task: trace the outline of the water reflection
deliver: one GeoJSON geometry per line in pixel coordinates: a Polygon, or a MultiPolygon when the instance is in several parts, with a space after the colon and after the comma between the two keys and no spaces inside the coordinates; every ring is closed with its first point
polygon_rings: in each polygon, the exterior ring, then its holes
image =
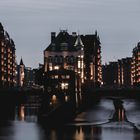
{"type": "MultiPolygon", "coordinates": [[[[125,99],[123,102],[120,100],[116,100],[116,99],[112,102],[113,104],[115,109],[111,120],[110,118],[110,123],[100,125],[90,124],[82,125],[76,126],[78,125],[66,125],[63,127],[57,126],[59,127],[51,128],[47,126],[43,126],[37,123],[37,119],[38,107],[33,105],[25,104],[19,105],[21,106],[16,107],[15,116],[15,120],[7,121],[0,123],[0,140],[113,140],[125,140],[123,139],[132,140],[138,140],[140,139],[140,135],[139,131],[134,128],[133,124],[128,121],[127,116],[128,110],[124,110],[127,109],[123,106],[125,103],[125,99]]],[[[96,107],[94,104],[94,108],[89,108],[97,111],[92,113],[91,112],[91,117],[94,117],[99,112],[97,112],[99,110],[99,106],[101,106],[100,110],[101,109],[108,111],[110,111],[110,106],[108,100],[103,100],[102,98],[100,102],[96,102],[96,107]]],[[[137,111],[137,105],[135,108],[133,105],[133,111],[137,111]]],[[[102,114],[99,113],[101,116],[102,114]]],[[[55,99],[54,96],[53,99],[55,99]]],[[[135,102],[137,101],[132,101],[135,102]]]]}
{"type": "Polygon", "coordinates": [[[23,109],[25,109],[23,105],[20,107],[20,117],[19,115],[20,119],[20,120],[24,121],[25,117],[25,110],[23,109]]]}
{"type": "Polygon", "coordinates": [[[113,102],[115,109],[115,113],[114,111],[113,118],[110,120],[114,121],[118,121],[121,122],[128,121],[126,115],[125,110],[123,106],[123,102],[121,100],[117,99],[116,98],[113,102]]]}
{"type": "Polygon", "coordinates": [[[118,112],[118,120],[120,121],[124,121],[125,110],[123,109],[119,109],[118,112]]]}
{"type": "Polygon", "coordinates": [[[78,129],[77,129],[74,136],[74,139],[77,140],[77,139],[84,140],[84,136],[85,137],[81,126],[79,131],[78,129]]]}
{"type": "Polygon", "coordinates": [[[21,105],[22,106],[18,106],[16,107],[15,116],[15,120],[24,121],[33,122],[37,122],[37,118],[38,110],[39,108],[35,106],[31,106],[21,105]]]}
{"type": "Polygon", "coordinates": [[[76,108],[77,108],[81,105],[82,101],[82,92],[80,91],[76,91],[75,95],[76,97],[75,96],[76,104],[76,108]]]}
{"type": "Polygon", "coordinates": [[[101,127],[85,126],[64,126],[66,127],[52,128],[53,129],[47,128],[42,128],[45,130],[44,137],[45,135],[45,140],[72,140],[101,140],[101,127]]]}
{"type": "Polygon", "coordinates": [[[80,126],[75,128],[75,132],[73,136],[73,139],[76,140],[86,140],[87,139],[92,140],[96,138],[96,140],[100,140],[101,136],[100,138],[101,134],[101,128],[100,127],[86,126],[82,127],[84,126],[80,126]]]}

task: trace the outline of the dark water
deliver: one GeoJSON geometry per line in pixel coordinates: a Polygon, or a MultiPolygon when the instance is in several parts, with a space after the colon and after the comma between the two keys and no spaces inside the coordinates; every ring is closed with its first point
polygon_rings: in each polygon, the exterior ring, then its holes
{"type": "Polygon", "coordinates": [[[39,106],[35,105],[24,104],[18,107],[15,107],[15,114],[13,118],[14,119],[4,120],[6,121],[1,120],[0,123],[0,140],[126,140],[139,140],[140,138],[140,106],[139,101],[132,99],[123,99],[119,100],[113,99],[109,99],[103,98],[105,99],[101,99],[98,103],[94,104],[88,109],[86,111],[79,114],[77,116],[72,122],[67,124],[63,127],[51,128],[45,127],[37,122],[37,117],[36,115],[38,111],[38,107],[39,106]]]}

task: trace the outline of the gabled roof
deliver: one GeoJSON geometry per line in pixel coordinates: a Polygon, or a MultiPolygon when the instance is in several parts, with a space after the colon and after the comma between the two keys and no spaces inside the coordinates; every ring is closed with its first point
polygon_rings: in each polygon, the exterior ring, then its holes
{"type": "Polygon", "coordinates": [[[13,48],[11,49],[15,50],[15,46],[14,42],[10,37],[7,31],[5,31],[1,23],[0,24],[0,40],[4,41],[7,46],[13,48]]]}
{"type": "Polygon", "coordinates": [[[59,32],[59,33],[53,40],[45,50],[46,51],[54,51],[58,52],[61,51],[59,52],[64,51],[76,51],[80,49],[80,47],[78,46],[91,47],[92,49],[92,46],[95,46],[95,41],[97,45],[100,45],[100,41],[99,36],[98,37],[96,32],[96,34],[82,35],[71,35],[65,30],[63,30],[59,32]]]}
{"type": "Polygon", "coordinates": [[[73,36],[69,34],[67,33],[69,32],[62,30],[64,31],[60,31],[60,32],[56,37],[53,42],[51,42],[49,46],[44,50],[46,51],[77,51],[76,47],[74,45],[77,38],[77,36],[73,36]]]}

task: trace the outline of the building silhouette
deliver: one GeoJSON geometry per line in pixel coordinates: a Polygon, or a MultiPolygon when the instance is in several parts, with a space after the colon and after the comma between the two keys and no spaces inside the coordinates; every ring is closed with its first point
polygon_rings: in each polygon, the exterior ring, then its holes
{"type": "Polygon", "coordinates": [[[44,84],[44,65],[43,64],[39,64],[39,67],[35,69],[33,69],[33,74],[34,72],[33,76],[34,74],[34,81],[35,85],[43,86],[44,84]]]}
{"type": "Polygon", "coordinates": [[[16,51],[14,41],[10,38],[9,34],[5,31],[1,23],[0,24],[0,88],[11,87],[15,86],[16,82],[16,67],[15,60],[16,58],[15,53],[15,49],[16,51]]]}
{"type": "Polygon", "coordinates": [[[131,70],[132,58],[130,57],[126,57],[128,58],[125,58],[118,60],[118,87],[131,87],[132,85],[132,75],[131,70]]]}
{"type": "Polygon", "coordinates": [[[114,87],[114,86],[118,88],[128,88],[139,87],[140,85],[140,41],[134,49],[133,49],[132,53],[132,57],[128,57],[120,59],[119,60],[115,62],[111,62],[108,64],[102,66],[103,78],[103,85],[106,87],[114,87]]]}
{"type": "Polygon", "coordinates": [[[140,86],[140,41],[135,48],[134,47],[132,54],[133,52],[132,57],[132,75],[133,85],[136,86],[140,86]]]}
{"type": "MultiPolygon", "coordinates": [[[[79,88],[80,86],[86,82],[92,82],[94,87],[96,85],[100,86],[101,84],[102,79],[101,70],[101,51],[100,40],[97,34],[97,32],[93,35],[79,35],[75,32],[74,31],[71,35],[66,31],[68,30],[61,30],[57,36],[55,32],[51,32],[51,42],[49,46],[44,50],[44,70],[45,74],[50,73],[50,71],[58,71],[55,73],[65,71],[65,79],[63,76],[63,81],[68,81],[68,77],[70,70],[72,73],[74,72],[77,81],[76,83],[79,88]]],[[[60,77],[56,74],[56,78],[59,82],[60,77]]],[[[61,85],[58,81],[61,87],[64,83],[62,81],[61,85]]],[[[55,77],[53,72],[53,76],[55,77]]]]}
{"type": "Polygon", "coordinates": [[[101,85],[102,81],[102,74],[101,57],[101,48],[100,44],[101,45],[99,36],[97,35],[97,31],[94,33],[96,34],[81,36],[84,46],[84,72],[85,78],[84,80],[88,82],[88,81],[93,82],[94,86],[98,86],[99,87],[101,85]]]}
{"type": "Polygon", "coordinates": [[[102,66],[102,70],[103,84],[105,87],[113,88],[117,88],[118,86],[118,62],[111,62],[108,64],[106,64],[102,66]]]}
{"type": "Polygon", "coordinates": [[[131,69],[132,59],[131,57],[128,57],[120,59],[119,60],[115,62],[111,62],[108,64],[106,64],[102,66],[103,80],[103,84],[105,87],[112,88],[130,88],[132,85],[132,76],[131,69]]]}

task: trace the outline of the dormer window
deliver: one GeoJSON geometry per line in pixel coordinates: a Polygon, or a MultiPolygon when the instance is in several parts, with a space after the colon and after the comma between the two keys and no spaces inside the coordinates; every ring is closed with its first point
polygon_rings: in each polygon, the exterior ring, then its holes
{"type": "Polygon", "coordinates": [[[64,42],[60,44],[62,47],[67,47],[68,45],[68,43],[64,42]]]}
{"type": "Polygon", "coordinates": [[[60,46],[62,51],[64,51],[68,50],[68,43],[61,43],[60,46]]]}
{"type": "Polygon", "coordinates": [[[55,56],[55,63],[58,63],[58,56],[55,56]]]}

